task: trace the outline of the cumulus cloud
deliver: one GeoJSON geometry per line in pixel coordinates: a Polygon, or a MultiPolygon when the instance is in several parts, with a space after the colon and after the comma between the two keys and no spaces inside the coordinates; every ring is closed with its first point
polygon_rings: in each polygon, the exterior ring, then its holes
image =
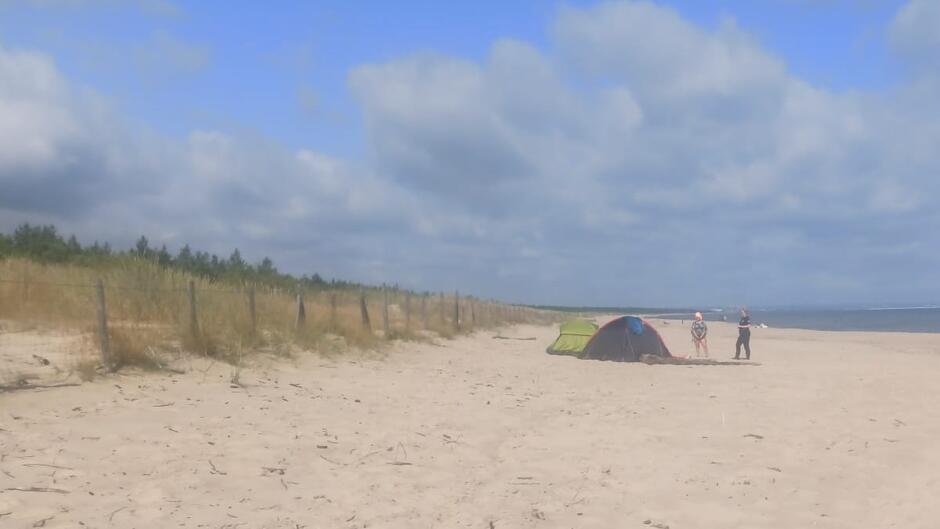
{"type": "Polygon", "coordinates": [[[555,34],[564,53],[578,66],[590,72],[622,80],[651,100],[661,98],[668,102],[684,102],[709,111],[699,97],[715,100],[726,99],[725,105],[713,109],[727,115],[740,95],[746,95],[746,102],[759,102],[760,96],[773,97],[780,89],[786,74],[783,64],[758,46],[748,34],[738,29],[733,19],[726,19],[717,32],[708,32],[685,20],[674,10],[648,2],[626,1],[605,3],[589,9],[566,8],[562,10],[555,23],[555,34]]]}
{"type": "Polygon", "coordinates": [[[141,233],[173,247],[188,243],[222,253],[240,245],[248,256],[271,254],[296,270],[389,280],[384,271],[359,259],[376,239],[414,220],[412,199],[364,169],[307,149],[293,152],[264,137],[232,134],[214,130],[194,131],[182,142],[125,122],[113,110],[108,101],[72,86],[47,55],[0,48],[0,187],[0,222],[7,229],[22,221],[57,222],[63,230],[75,232],[86,239],[106,239],[125,244],[141,233]],[[311,261],[311,255],[339,253],[328,263],[311,261]]]}
{"type": "MultiPolygon", "coordinates": [[[[629,292],[648,303],[665,297],[733,300],[727,294],[791,300],[811,270],[857,274],[834,291],[845,299],[844,285],[858,285],[857,298],[885,295],[865,290],[862,276],[872,277],[899,258],[887,242],[905,234],[913,218],[930,223],[936,219],[919,196],[937,190],[933,177],[940,160],[913,147],[936,137],[932,118],[908,113],[911,93],[831,93],[791,74],[782,62],[728,18],[714,31],[694,25],[672,9],[649,2],[625,1],[561,10],[553,26],[555,57],[513,40],[495,43],[486,61],[475,63],[451,57],[417,56],[355,69],[349,79],[367,118],[374,167],[414,189],[466,211],[524,225],[543,257],[532,268],[560,270],[558,277],[589,269],[611,278],[628,269],[653,282],[609,289],[611,303],[629,292]],[[878,234],[841,238],[832,235],[876,226],[878,234]],[[905,128],[927,134],[912,144],[896,133],[905,128]],[[724,279],[728,270],[732,278],[764,287],[746,288],[724,279]],[[703,273],[721,281],[705,287],[695,276],[703,273]],[[565,257],[581,254],[585,262],[571,264],[565,257]],[[771,274],[783,277],[769,284],[760,279],[771,274]],[[554,235],[536,243],[536,235],[554,235]]],[[[890,295],[919,296],[913,289],[890,295]]],[[[925,8],[915,1],[904,10],[925,8]]],[[[503,251],[512,256],[513,240],[503,251]]]]}
{"type": "Polygon", "coordinates": [[[910,64],[916,68],[931,70],[933,74],[940,75],[940,12],[940,3],[933,0],[911,0],[898,12],[889,29],[890,41],[895,50],[910,64]]]}
{"type": "Polygon", "coordinates": [[[506,124],[507,117],[494,108],[486,108],[491,96],[488,92],[499,88],[487,82],[488,74],[476,65],[443,57],[416,57],[392,64],[361,67],[351,74],[351,84],[363,103],[376,155],[386,170],[401,182],[444,194],[485,193],[488,187],[526,177],[532,172],[514,129],[506,124]]]}
{"type": "Polygon", "coordinates": [[[118,121],[99,97],[75,89],[61,76],[51,59],[42,54],[0,49],[0,177],[5,191],[0,198],[0,206],[16,211],[54,213],[70,217],[94,208],[100,201],[108,200],[134,189],[145,189],[149,186],[146,176],[159,169],[159,164],[149,165],[136,181],[130,178],[141,162],[159,157],[160,142],[145,142],[142,136],[125,137],[115,127],[118,121]]]}
{"type": "MultiPolygon", "coordinates": [[[[807,301],[914,301],[940,294],[940,282],[929,273],[940,263],[938,219],[928,198],[938,192],[940,113],[934,82],[921,72],[889,91],[832,93],[788,72],[787,65],[729,18],[713,30],[697,26],[674,10],[651,2],[625,0],[584,8],[561,8],[553,25],[551,52],[509,38],[495,42],[483,61],[423,53],[353,68],[348,82],[365,118],[368,159],[357,162],[339,160],[308,149],[290,150],[270,139],[216,130],[193,131],[184,141],[162,138],[122,122],[97,97],[76,91],[44,55],[0,49],[0,182],[15,193],[0,195],[0,223],[13,217],[68,218],[88,235],[108,234],[108,218],[123,218],[122,230],[135,229],[173,243],[192,242],[221,252],[237,244],[249,255],[268,253],[295,270],[434,288],[466,288],[482,294],[536,302],[617,304],[784,303],[807,301]]],[[[888,29],[891,46],[914,61],[934,45],[918,21],[929,17],[932,3],[911,0],[888,29]]]]}

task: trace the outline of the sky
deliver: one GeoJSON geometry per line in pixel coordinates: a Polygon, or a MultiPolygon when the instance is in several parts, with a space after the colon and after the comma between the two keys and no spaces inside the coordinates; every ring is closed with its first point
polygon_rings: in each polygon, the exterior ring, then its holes
{"type": "Polygon", "coordinates": [[[940,303],[940,215],[933,203],[940,186],[940,3],[933,0],[662,0],[473,2],[379,1],[246,2],[149,0],[0,0],[0,230],[9,232],[21,222],[52,223],[86,243],[99,240],[126,247],[142,234],[174,251],[185,244],[227,256],[236,246],[249,261],[270,256],[282,270],[430,290],[445,290],[522,303],[608,306],[873,305],[940,303]]]}

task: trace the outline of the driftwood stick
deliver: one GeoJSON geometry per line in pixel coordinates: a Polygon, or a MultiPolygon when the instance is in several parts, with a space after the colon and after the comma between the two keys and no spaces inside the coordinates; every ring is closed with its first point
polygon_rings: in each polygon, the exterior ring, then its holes
{"type": "Polygon", "coordinates": [[[208,462],[211,468],[210,473],[215,474],[223,475],[227,475],[227,472],[221,471],[216,467],[212,461],[213,460],[208,460],[208,462]]]}
{"type": "Polygon", "coordinates": [[[338,462],[328,458],[322,455],[319,455],[320,458],[332,464],[344,466],[348,465],[345,463],[338,462]]]}
{"type": "Polygon", "coordinates": [[[47,389],[65,387],[75,387],[81,385],[77,383],[62,383],[60,384],[50,384],[48,385],[32,384],[0,385],[0,393],[24,390],[43,389],[47,389]]]}
{"type": "Polygon", "coordinates": [[[71,491],[56,488],[40,487],[30,487],[26,488],[14,487],[6,488],[5,487],[4,491],[35,492],[46,493],[50,493],[69,494],[71,491]]]}
{"type": "Polygon", "coordinates": [[[109,522],[113,522],[113,519],[116,514],[121,511],[127,508],[127,506],[123,506],[119,508],[110,513],[109,517],[108,518],[109,522]]]}
{"type": "Polygon", "coordinates": [[[58,469],[69,470],[73,470],[73,468],[51,464],[33,463],[26,463],[21,466],[34,467],[46,467],[58,469]]]}

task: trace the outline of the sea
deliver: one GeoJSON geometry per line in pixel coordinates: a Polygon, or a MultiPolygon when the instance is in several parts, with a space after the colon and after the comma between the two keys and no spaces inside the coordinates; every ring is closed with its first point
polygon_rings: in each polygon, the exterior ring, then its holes
{"type": "MultiPolygon", "coordinates": [[[[750,311],[752,325],[765,324],[769,327],[782,328],[792,328],[829,331],[860,331],[940,333],[940,306],[921,307],[846,309],[754,309],[750,311]]],[[[736,324],[740,313],[736,310],[714,310],[709,311],[701,310],[706,321],[726,321],[736,324]]],[[[667,319],[690,319],[693,314],[689,313],[673,313],[661,316],[667,319]]]]}

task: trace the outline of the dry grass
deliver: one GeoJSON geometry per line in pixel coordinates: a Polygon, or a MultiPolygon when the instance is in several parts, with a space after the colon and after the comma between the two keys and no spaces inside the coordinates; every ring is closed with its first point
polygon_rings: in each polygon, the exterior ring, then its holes
{"type": "Polygon", "coordinates": [[[162,368],[165,363],[161,358],[161,350],[166,346],[168,339],[165,333],[154,327],[123,326],[111,328],[109,332],[112,360],[116,368],[133,366],[149,370],[157,370],[162,368]]]}
{"type": "MultiPolygon", "coordinates": [[[[307,318],[298,326],[296,292],[255,286],[255,321],[252,325],[247,284],[242,288],[201,279],[145,260],[127,259],[103,268],[40,264],[24,259],[0,259],[0,318],[24,325],[53,325],[87,330],[96,328],[96,280],[104,282],[111,346],[116,365],[160,369],[166,351],[174,350],[209,356],[237,365],[247,352],[268,350],[282,355],[300,349],[336,355],[350,348],[375,350],[388,340],[424,340],[434,335],[448,339],[467,332],[546,317],[538,312],[461,298],[461,327],[459,333],[453,322],[455,297],[410,294],[396,289],[388,289],[388,333],[384,329],[385,294],[379,289],[366,290],[370,327],[363,324],[360,313],[360,292],[349,290],[309,290],[303,293],[307,318]],[[193,327],[188,291],[190,280],[195,286],[196,323],[193,327]]],[[[83,365],[76,369],[80,376],[94,377],[94,368],[83,365]]]]}
{"type": "Polygon", "coordinates": [[[86,382],[92,381],[97,375],[97,371],[100,364],[97,360],[86,359],[78,360],[73,367],[73,372],[78,376],[81,381],[86,382]]]}

